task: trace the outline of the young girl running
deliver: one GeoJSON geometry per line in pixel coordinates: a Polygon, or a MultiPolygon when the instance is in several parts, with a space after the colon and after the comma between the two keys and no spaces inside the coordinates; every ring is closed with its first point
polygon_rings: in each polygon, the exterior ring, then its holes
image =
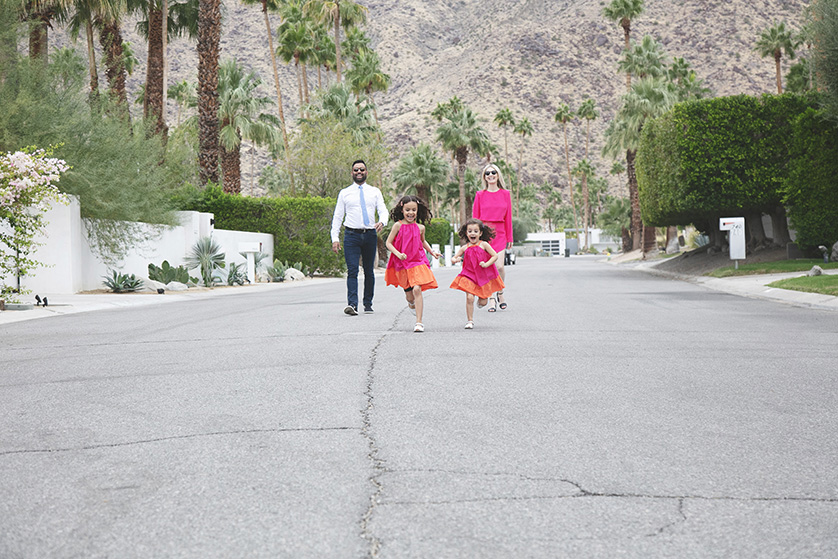
{"type": "Polygon", "coordinates": [[[389,214],[394,224],[385,244],[391,253],[385,273],[385,284],[401,287],[404,291],[409,308],[416,313],[414,332],[424,332],[423,318],[423,290],[434,289],[438,287],[436,280],[428,265],[425,249],[436,258],[440,258],[440,253],[434,251],[425,239],[425,227],[423,223],[429,220],[432,215],[425,202],[416,196],[409,195],[402,197],[389,214]]]}
{"type": "Polygon", "coordinates": [[[488,298],[494,293],[503,289],[504,285],[497,268],[494,264],[499,255],[488,242],[494,237],[493,229],[483,224],[479,219],[471,218],[459,229],[458,235],[466,244],[459,248],[451,262],[463,262],[462,270],[449,287],[463,291],[467,293],[466,302],[467,322],[464,329],[473,329],[474,298],[478,297],[478,307],[484,307],[488,302],[488,298]]]}

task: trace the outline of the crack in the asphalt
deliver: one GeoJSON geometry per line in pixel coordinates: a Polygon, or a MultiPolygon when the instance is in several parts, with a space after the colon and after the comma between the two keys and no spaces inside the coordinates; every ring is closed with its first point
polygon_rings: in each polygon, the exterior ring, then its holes
{"type": "Polygon", "coordinates": [[[362,419],[361,435],[366,439],[369,449],[368,456],[372,469],[372,473],[369,478],[372,489],[369,499],[368,506],[360,521],[361,535],[369,544],[367,556],[371,559],[377,558],[381,549],[382,541],[370,530],[370,522],[378,504],[383,490],[383,486],[379,478],[388,471],[384,464],[384,460],[379,457],[379,449],[378,442],[372,430],[372,412],[374,408],[374,390],[376,366],[378,357],[378,350],[389,335],[393,334],[400,317],[406,311],[406,307],[395,316],[392,324],[388,330],[382,333],[371,351],[367,372],[366,385],[364,393],[366,400],[366,407],[361,411],[362,419]]]}
{"type": "Polygon", "coordinates": [[[236,430],[189,434],[113,443],[106,443],[73,447],[37,449],[25,449],[0,451],[0,456],[23,454],[42,454],[63,452],[82,451],[131,446],[170,441],[208,437],[248,434],[275,433],[308,432],[351,431],[358,431],[357,427],[320,427],[318,428],[286,428],[264,429],[236,430]]]}

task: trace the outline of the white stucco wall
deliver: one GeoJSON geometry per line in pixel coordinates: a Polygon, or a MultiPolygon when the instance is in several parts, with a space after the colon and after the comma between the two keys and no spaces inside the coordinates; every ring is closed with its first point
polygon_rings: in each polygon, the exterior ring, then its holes
{"type": "MultiPolygon", "coordinates": [[[[34,259],[47,265],[38,268],[30,275],[21,279],[21,287],[36,293],[72,293],[103,288],[103,276],[109,273],[110,268],[91,250],[77,200],[72,198],[69,206],[55,204],[46,215],[47,226],[45,233],[38,241],[44,244],[34,253],[34,259]]],[[[244,263],[246,259],[239,254],[239,242],[261,242],[262,251],[269,254],[269,262],[273,262],[273,236],[269,234],[220,230],[215,230],[211,224],[212,214],[195,212],[180,212],[181,226],[157,228],[144,224],[140,225],[152,234],[151,240],[137,245],[113,268],[121,273],[134,274],[138,277],[147,278],[149,262],[160,266],[165,259],[173,266],[183,265],[184,256],[199,238],[210,235],[221,245],[227,263],[244,263]]],[[[7,278],[5,283],[14,284],[16,278],[7,278]]],[[[197,269],[190,275],[199,276],[197,269]]]]}

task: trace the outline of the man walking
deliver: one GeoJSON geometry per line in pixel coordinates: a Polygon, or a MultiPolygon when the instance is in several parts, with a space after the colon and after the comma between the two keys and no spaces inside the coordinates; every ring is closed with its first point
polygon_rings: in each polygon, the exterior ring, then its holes
{"type": "Polygon", "coordinates": [[[331,229],[332,249],[336,254],[341,249],[339,237],[341,223],[345,226],[344,241],[344,254],[347,267],[347,305],[344,310],[347,315],[354,316],[358,314],[358,282],[359,260],[363,261],[364,277],[363,307],[365,313],[373,313],[372,303],[375,283],[374,268],[377,246],[377,235],[387,223],[388,213],[381,191],[376,187],[366,184],[367,172],[366,163],[362,160],[356,160],[352,166],[352,175],[354,183],[340,191],[335,208],[331,229]],[[379,220],[374,219],[377,210],[379,220]]]}

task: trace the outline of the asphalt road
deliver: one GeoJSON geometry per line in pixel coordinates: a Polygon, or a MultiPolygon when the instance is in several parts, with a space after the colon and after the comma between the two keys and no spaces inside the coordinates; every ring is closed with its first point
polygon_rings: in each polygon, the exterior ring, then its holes
{"type": "Polygon", "coordinates": [[[378,283],[374,315],[344,316],[345,292],[341,283],[317,283],[288,290],[92,312],[0,325],[0,558],[301,558],[426,557],[835,558],[838,548],[838,313],[731,295],[582,258],[526,259],[509,268],[506,312],[477,312],[474,331],[465,331],[464,294],[447,289],[454,273],[442,269],[437,276],[442,289],[426,294],[425,332],[417,335],[400,291],[378,283]]]}

